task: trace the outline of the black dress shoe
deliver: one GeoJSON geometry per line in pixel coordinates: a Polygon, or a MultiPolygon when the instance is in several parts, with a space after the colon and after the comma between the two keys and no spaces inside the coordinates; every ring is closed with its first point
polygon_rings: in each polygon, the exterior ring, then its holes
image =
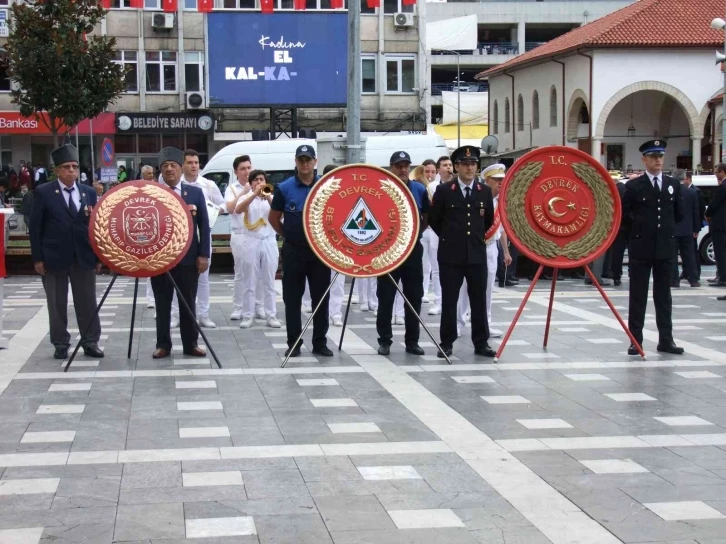
{"type": "Polygon", "coordinates": [[[621,286],[621,282],[622,283],[620,279],[614,279],[613,282],[614,286],[621,286]]]}
{"type": "Polygon", "coordinates": [[[474,353],[477,355],[487,357],[496,357],[496,353],[488,344],[484,344],[486,345],[476,348],[475,347],[474,353]]]}
{"type": "Polygon", "coordinates": [[[438,351],[437,356],[439,358],[445,358],[444,355],[451,357],[454,350],[450,347],[443,347],[442,345],[441,350],[438,351]]]}
{"type": "Polygon", "coordinates": [[[68,356],[68,348],[59,347],[55,349],[54,355],[54,359],[58,359],[63,360],[67,358],[68,356]]]}
{"type": "Polygon", "coordinates": [[[411,345],[406,345],[405,349],[406,353],[407,353],[420,356],[425,354],[424,350],[417,344],[409,344],[411,345]]]}
{"type": "Polygon", "coordinates": [[[519,283],[508,279],[504,282],[504,286],[510,287],[511,286],[515,286],[519,283]]]}
{"type": "Polygon", "coordinates": [[[691,287],[696,288],[701,287],[701,283],[698,281],[692,281],[694,282],[689,282],[691,287]]]}
{"type": "Polygon", "coordinates": [[[707,282],[710,283],[718,283],[720,281],[719,277],[717,277],[713,278],[707,279],[707,282]]]}
{"type": "Polygon", "coordinates": [[[501,289],[502,288],[505,286],[505,282],[503,281],[498,281],[498,285],[501,289]]]}
{"type": "Polygon", "coordinates": [[[722,301],[726,301],[726,295],[722,296],[717,297],[717,300],[722,301]]]}
{"type": "Polygon", "coordinates": [[[377,352],[379,355],[386,356],[390,355],[390,346],[388,345],[379,345],[377,352]]]}
{"type": "Polygon", "coordinates": [[[657,345],[657,351],[662,352],[678,355],[684,354],[684,349],[676,345],[672,340],[668,342],[664,342],[657,345]]]}
{"type": "Polygon", "coordinates": [[[96,345],[83,346],[83,351],[86,356],[94,358],[104,358],[104,352],[96,345]]]}
{"type": "Polygon", "coordinates": [[[325,357],[333,357],[333,352],[326,346],[328,345],[321,345],[323,346],[314,347],[312,351],[313,354],[318,355],[325,357]]]}
{"type": "Polygon", "coordinates": [[[717,287],[726,287],[726,281],[718,281],[717,283],[713,283],[710,285],[717,287]]]}
{"type": "Polygon", "coordinates": [[[301,348],[299,343],[295,348],[296,349],[292,350],[289,347],[285,352],[285,357],[296,357],[300,356],[301,352],[301,348]]]}
{"type": "Polygon", "coordinates": [[[634,356],[640,355],[640,354],[637,348],[634,344],[631,344],[628,349],[627,351],[628,355],[636,355],[634,356]]]}

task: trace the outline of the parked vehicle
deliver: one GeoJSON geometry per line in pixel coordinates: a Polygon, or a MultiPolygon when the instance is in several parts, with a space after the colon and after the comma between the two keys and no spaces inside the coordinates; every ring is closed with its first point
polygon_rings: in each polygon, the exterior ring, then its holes
{"type": "MultiPolygon", "coordinates": [[[[697,238],[698,253],[703,263],[712,265],[716,264],[712,241],[709,229],[708,224],[704,224],[701,229],[697,238]]],[[[699,175],[692,178],[693,184],[701,190],[706,206],[709,204],[714,191],[718,185],[718,181],[714,175],[699,175]]]]}

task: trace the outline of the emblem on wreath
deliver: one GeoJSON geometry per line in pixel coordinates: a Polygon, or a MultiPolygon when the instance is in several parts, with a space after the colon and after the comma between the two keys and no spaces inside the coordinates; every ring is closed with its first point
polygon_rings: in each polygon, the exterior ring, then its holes
{"type": "Polygon", "coordinates": [[[159,214],[156,208],[149,206],[143,207],[131,207],[124,209],[123,215],[124,233],[126,238],[132,243],[144,246],[159,242],[159,214]]]}
{"type": "Polygon", "coordinates": [[[358,245],[364,245],[373,241],[381,234],[382,230],[362,197],[360,198],[346,220],[343,228],[343,232],[350,241],[358,245]]]}

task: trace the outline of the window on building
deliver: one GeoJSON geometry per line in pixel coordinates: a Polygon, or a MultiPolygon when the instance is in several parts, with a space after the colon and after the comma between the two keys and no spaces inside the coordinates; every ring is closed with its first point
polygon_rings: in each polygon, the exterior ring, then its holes
{"type": "Polygon", "coordinates": [[[177,53],[174,51],[146,51],[146,92],[174,92],[177,88],[177,53]]]}
{"type": "Polygon", "coordinates": [[[414,5],[403,5],[401,0],[383,0],[384,13],[388,14],[392,14],[398,12],[405,12],[414,13],[414,5]]]}
{"type": "Polygon", "coordinates": [[[193,91],[202,92],[204,89],[204,56],[203,52],[195,51],[185,52],[185,85],[186,91],[193,91]]]}
{"type": "Polygon", "coordinates": [[[519,94],[517,100],[517,131],[524,131],[524,111],[523,98],[521,94],[519,94]]]}
{"type": "Polygon", "coordinates": [[[505,115],[504,124],[504,131],[505,133],[509,133],[511,129],[510,122],[511,124],[510,117],[510,103],[508,98],[506,99],[505,100],[505,108],[504,117],[505,115]]]}
{"type": "Polygon", "coordinates": [[[532,105],[532,126],[533,130],[539,129],[540,121],[540,112],[538,92],[536,90],[533,92],[532,105]]]}
{"type": "Polygon", "coordinates": [[[0,0],[0,6],[8,6],[10,4],[10,0],[0,0]]]}
{"type": "Polygon", "coordinates": [[[131,0],[112,0],[111,3],[111,9],[131,8],[131,0]]]}
{"type": "Polygon", "coordinates": [[[145,9],[149,9],[160,10],[161,8],[161,0],[144,0],[144,7],[145,9]]]}
{"type": "Polygon", "coordinates": [[[493,133],[498,135],[499,131],[499,114],[498,101],[496,100],[494,101],[493,112],[493,133]]]}
{"type": "Polygon", "coordinates": [[[552,85],[550,93],[550,127],[556,127],[558,123],[557,91],[554,85],[553,87],[552,85]]]}
{"type": "Polygon", "coordinates": [[[412,93],[415,86],[415,59],[413,56],[407,57],[399,57],[386,55],[386,92],[390,94],[399,93],[412,93]]]}
{"type": "Polygon", "coordinates": [[[9,136],[2,136],[0,139],[0,165],[4,167],[12,164],[11,137],[9,136]]]}
{"type": "MultiPolygon", "coordinates": [[[[259,0],[216,0],[215,7],[225,9],[241,9],[260,10],[260,5],[259,0]]],[[[306,10],[332,10],[331,0],[306,0],[306,10]]],[[[294,10],[293,0],[275,0],[274,10],[294,10]]],[[[375,8],[368,8],[367,4],[367,0],[361,0],[361,13],[375,13],[375,8]]],[[[197,4],[197,0],[185,0],[185,9],[196,9],[197,4]]],[[[344,7],[347,8],[347,0],[344,7]]]]}
{"type": "Polygon", "coordinates": [[[377,60],[376,55],[364,55],[361,60],[362,64],[362,93],[376,93],[377,89],[376,84],[376,68],[377,60]]]}
{"type": "Polygon", "coordinates": [[[138,56],[137,51],[117,51],[114,52],[114,62],[121,65],[125,70],[126,92],[134,93],[138,92],[138,56]]]}
{"type": "Polygon", "coordinates": [[[9,92],[11,89],[11,82],[8,76],[7,72],[7,68],[4,64],[0,64],[0,92],[9,92]]]}
{"type": "Polygon", "coordinates": [[[184,4],[183,6],[185,10],[196,10],[197,8],[197,0],[184,0],[184,4]]]}
{"type": "MultiPolygon", "coordinates": [[[[375,14],[376,12],[376,8],[372,8],[368,6],[368,4],[367,0],[360,0],[361,2],[361,14],[375,14]]],[[[346,3],[346,9],[347,7],[347,1],[346,3]]]]}

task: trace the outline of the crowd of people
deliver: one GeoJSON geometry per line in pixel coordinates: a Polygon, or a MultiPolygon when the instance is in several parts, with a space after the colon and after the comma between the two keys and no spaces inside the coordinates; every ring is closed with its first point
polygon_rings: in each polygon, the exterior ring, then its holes
{"type": "MultiPolygon", "coordinates": [[[[278,265],[277,234],[282,238],[282,286],[288,349],[285,356],[297,357],[301,350],[302,313],[318,309],[313,319],[312,352],[325,358],[333,355],[327,344],[328,326],[340,326],[346,278],[340,275],[327,294],[332,272],[317,257],[305,237],[302,216],[306,200],[318,178],[315,148],[302,144],[295,152],[295,174],[270,191],[266,172],[254,169],[253,158],[244,154],[234,160],[235,178],[222,194],[214,182],[201,176],[198,152],[167,147],[159,152],[161,181],[151,166],[141,167],[140,179],[166,184],[195,209],[193,243],[182,260],[170,272],[191,312],[180,311],[172,282],[164,275],[153,277],[147,284],[148,307],[156,307],[157,345],[152,357],[161,359],[171,354],[171,330],[180,326],[184,354],[201,357],[207,354],[198,345],[198,326],[216,328],[209,314],[209,269],[211,258],[211,228],[219,212],[231,214],[231,246],[235,268],[232,318],[245,330],[261,320],[274,329],[282,326],[277,318],[274,281],[278,265]]],[[[389,172],[407,186],[416,201],[421,226],[414,251],[392,272],[393,282],[386,277],[356,280],[359,309],[375,313],[379,355],[389,355],[393,344],[392,324],[405,325],[404,343],[406,352],[419,356],[425,353],[419,342],[420,316],[424,300],[430,300],[429,315],[440,315],[440,357],[448,356],[469,321],[475,355],[494,357],[489,339],[502,333],[490,327],[492,293],[497,280],[500,286],[515,285],[515,249],[507,239],[498,214],[499,191],[507,169],[498,163],[479,171],[480,149],[464,145],[451,155],[425,161],[411,172],[411,156],[403,149],[390,156],[389,172]]],[[[648,285],[652,271],[657,324],[660,335],[658,350],[678,354],[684,351],[673,343],[670,290],[673,285],[677,246],[684,255],[684,274],[693,286],[697,282],[690,254],[694,243],[676,243],[676,238],[691,238],[698,230],[699,198],[688,186],[662,172],[666,142],[655,140],[641,146],[646,173],[618,186],[624,218],[611,253],[630,247],[630,297],[629,328],[636,341],[641,344],[648,285]],[[684,220],[691,222],[683,235],[676,229],[684,220]]],[[[67,328],[67,290],[70,281],[86,356],[104,357],[97,344],[101,328],[95,313],[95,274],[101,267],[88,241],[88,218],[98,196],[91,188],[79,183],[78,152],[71,144],[53,150],[56,181],[38,186],[30,220],[32,257],[36,271],[42,275],[48,301],[51,337],[56,359],[67,357],[70,338],[67,328]]],[[[627,353],[638,354],[637,346],[631,345],[627,353]]]]}

